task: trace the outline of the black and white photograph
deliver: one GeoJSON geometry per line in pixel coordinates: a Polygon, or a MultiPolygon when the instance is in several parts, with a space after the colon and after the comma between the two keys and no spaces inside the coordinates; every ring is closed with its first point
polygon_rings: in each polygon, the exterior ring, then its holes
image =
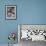
{"type": "Polygon", "coordinates": [[[19,24],[18,27],[18,41],[20,42],[20,46],[31,46],[33,43],[33,46],[34,46],[35,43],[36,45],[39,44],[40,46],[40,43],[46,42],[46,25],[39,25],[31,24],[33,25],[29,24],[19,24]]]}
{"type": "Polygon", "coordinates": [[[16,19],[16,5],[6,5],[5,8],[6,12],[5,10],[5,18],[8,19],[12,19],[10,20],[14,19],[12,20],[16,19]]]}

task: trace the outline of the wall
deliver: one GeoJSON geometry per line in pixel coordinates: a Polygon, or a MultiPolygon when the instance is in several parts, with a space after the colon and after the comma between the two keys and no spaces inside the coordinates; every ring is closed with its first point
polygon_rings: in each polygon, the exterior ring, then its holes
{"type": "MultiPolygon", "coordinates": [[[[18,32],[17,27],[18,24],[46,24],[46,0],[0,0],[0,44],[7,44],[8,42],[7,35],[8,37],[9,32],[14,32],[15,30],[16,34],[18,32]],[[13,5],[12,4],[17,6],[17,19],[15,20],[5,20],[5,5],[9,5],[9,4],[13,5]]],[[[17,43],[17,40],[16,41],[17,43]]]]}

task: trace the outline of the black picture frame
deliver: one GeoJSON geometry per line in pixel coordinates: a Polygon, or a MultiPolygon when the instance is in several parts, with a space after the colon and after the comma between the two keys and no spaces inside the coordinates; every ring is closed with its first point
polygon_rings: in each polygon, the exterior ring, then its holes
{"type": "Polygon", "coordinates": [[[5,19],[8,20],[16,20],[17,18],[17,13],[16,15],[17,11],[16,8],[17,10],[16,5],[5,5],[5,19]]]}

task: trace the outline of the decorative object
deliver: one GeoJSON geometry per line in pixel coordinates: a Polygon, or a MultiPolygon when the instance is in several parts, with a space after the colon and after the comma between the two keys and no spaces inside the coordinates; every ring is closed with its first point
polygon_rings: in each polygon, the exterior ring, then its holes
{"type": "MultiPolygon", "coordinates": [[[[12,41],[11,45],[12,43],[13,45],[16,38],[16,34],[13,32],[9,34],[8,39],[10,41],[12,41]]],[[[9,41],[8,43],[8,46],[10,45],[9,41]]]]}
{"type": "Polygon", "coordinates": [[[5,19],[10,20],[15,20],[16,18],[16,5],[5,5],[5,19]]]}

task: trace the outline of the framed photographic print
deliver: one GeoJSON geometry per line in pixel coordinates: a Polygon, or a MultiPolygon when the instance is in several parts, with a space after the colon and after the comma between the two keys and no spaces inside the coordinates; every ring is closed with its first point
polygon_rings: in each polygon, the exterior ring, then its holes
{"type": "Polygon", "coordinates": [[[11,20],[15,20],[16,18],[16,5],[5,5],[5,19],[11,20]]]}

